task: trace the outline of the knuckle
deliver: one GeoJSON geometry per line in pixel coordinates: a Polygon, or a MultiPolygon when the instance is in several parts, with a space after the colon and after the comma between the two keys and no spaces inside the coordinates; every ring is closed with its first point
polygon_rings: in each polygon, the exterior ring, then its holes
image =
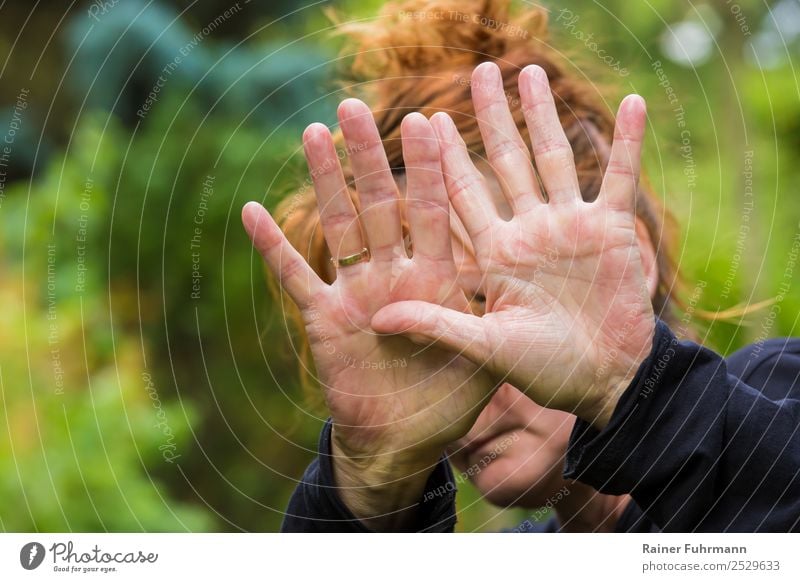
{"type": "Polygon", "coordinates": [[[372,205],[395,201],[398,199],[398,193],[394,185],[377,184],[375,185],[363,185],[359,188],[357,188],[360,199],[370,205],[372,205]]]}
{"type": "Polygon", "coordinates": [[[617,127],[614,134],[614,140],[620,142],[627,144],[637,144],[642,143],[643,139],[639,133],[624,130],[617,127]]]}
{"type": "Polygon", "coordinates": [[[294,259],[286,259],[281,262],[280,276],[281,280],[287,280],[293,278],[303,270],[303,264],[300,260],[294,259]]]}
{"type": "Polygon", "coordinates": [[[434,198],[430,198],[408,197],[406,200],[406,207],[408,210],[426,213],[440,214],[438,213],[449,214],[449,202],[445,196],[438,196],[434,198]]]}
{"type": "Polygon", "coordinates": [[[470,193],[480,187],[482,179],[478,174],[469,171],[468,173],[453,179],[449,183],[449,189],[452,197],[469,196],[470,193]]]}
{"type": "Polygon", "coordinates": [[[333,212],[325,213],[320,217],[324,228],[347,228],[358,220],[356,216],[353,212],[345,211],[340,212],[333,212]]]}
{"type": "Polygon", "coordinates": [[[505,138],[491,145],[487,151],[487,155],[490,160],[495,160],[503,158],[522,158],[530,160],[530,155],[527,149],[522,142],[509,138],[505,138]]]}
{"type": "Polygon", "coordinates": [[[565,137],[548,135],[543,135],[535,140],[534,151],[537,157],[550,157],[560,159],[572,159],[573,156],[571,148],[565,137]]]}
{"type": "Polygon", "coordinates": [[[610,160],[607,166],[606,173],[617,176],[635,178],[637,175],[630,162],[617,160],[610,160]]]}

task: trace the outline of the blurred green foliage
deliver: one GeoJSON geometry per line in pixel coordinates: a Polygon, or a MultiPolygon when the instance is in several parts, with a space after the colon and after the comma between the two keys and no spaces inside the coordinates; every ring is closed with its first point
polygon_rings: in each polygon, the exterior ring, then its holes
{"type": "Polygon", "coordinates": [[[3,228],[0,235],[3,263],[0,351],[0,398],[11,438],[0,440],[0,523],[5,531],[172,531],[207,529],[214,523],[208,513],[195,505],[171,497],[164,484],[151,478],[151,471],[164,461],[159,448],[166,443],[163,432],[157,426],[158,404],[171,423],[171,439],[179,448],[187,442],[190,423],[198,419],[192,402],[158,401],[150,397],[141,373],[142,347],[135,334],[123,333],[113,325],[97,245],[88,245],[87,271],[81,271],[79,257],[81,224],[100,229],[109,206],[116,149],[106,149],[110,155],[92,155],[98,133],[90,120],[75,135],[75,154],[67,157],[64,164],[54,164],[32,186],[20,183],[10,191],[3,207],[3,228]],[[94,161],[98,173],[89,171],[94,161]]]}
{"type": "MultiPolygon", "coordinates": [[[[91,530],[132,531],[277,530],[290,493],[314,453],[322,418],[308,405],[298,385],[297,360],[279,304],[267,293],[261,266],[239,224],[239,208],[251,198],[272,206],[306,179],[297,121],[272,125],[233,108],[213,108],[187,84],[172,83],[149,114],[133,125],[106,110],[81,110],[66,128],[69,139],[32,180],[7,185],[0,209],[0,401],[9,436],[0,440],[0,530],[91,530]]],[[[601,3],[566,1],[558,5],[578,15],[581,26],[632,72],[624,78],[610,71],[551,13],[553,43],[570,51],[570,66],[603,84],[613,109],[621,96],[634,90],[648,98],[651,124],[645,163],[650,180],[682,225],[679,261],[690,292],[698,291],[698,307],[711,312],[776,297],[780,293],[792,240],[800,230],[800,209],[791,196],[800,168],[798,85],[790,60],[766,71],[747,63],[745,41],[725,2],[711,3],[722,23],[712,58],[692,68],[672,63],[661,52],[665,27],[693,17],[688,5],[666,1],[637,4],[616,0],[601,3]],[[742,240],[747,172],[751,166],[755,202],[742,240]],[[678,97],[678,104],[669,102],[663,78],[678,97]],[[661,61],[664,77],[655,75],[654,61],[661,61]]],[[[775,309],[768,306],[743,321],[706,323],[694,316],[703,340],[725,353],[765,336],[796,335],[800,295],[793,286],[775,309]]],[[[459,490],[460,530],[509,528],[529,516],[530,510],[499,510],[485,503],[470,485],[459,490]]],[[[277,37],[291,39],[307,34],[306,47],[334,53],[320,10],[281,29],[277,37]]],[[[348,3],[347,14],[371,15],[380,2],[348,3]]],[[[763,6],[742,1],[754,29],[764,18],[763,6]]],[[[317,104],[326,120],[334,119],[335,95],[317,104]]]]}

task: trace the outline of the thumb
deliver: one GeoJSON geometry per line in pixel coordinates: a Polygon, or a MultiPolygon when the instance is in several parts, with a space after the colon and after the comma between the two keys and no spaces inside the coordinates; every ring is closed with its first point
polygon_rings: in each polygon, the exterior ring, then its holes
{"type": "Polygon", "coordinates": [[[387,305],[374,314],[371,321],[372,329],[379,333],[403,335],[418,344],[427,345],[433,344],[460,353],[478,365],[485,365],[488,352],[488,345],[485,339],[485,322],[479,317],[450,309],[435,304],[419,301],[402,301],[387,305]]]}

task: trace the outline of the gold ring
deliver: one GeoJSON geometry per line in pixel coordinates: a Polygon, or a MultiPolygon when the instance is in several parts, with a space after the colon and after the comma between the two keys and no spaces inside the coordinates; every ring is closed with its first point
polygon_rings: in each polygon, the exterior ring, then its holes
{"type": "Polygon", "coordinates": [[[369,249],[365,247],[357,253],[350,255],[337,259],[331,258],[331,261],[335,261],[338,266],[341,267],[351,266],[370,259],[370,254],[369,249]]]}

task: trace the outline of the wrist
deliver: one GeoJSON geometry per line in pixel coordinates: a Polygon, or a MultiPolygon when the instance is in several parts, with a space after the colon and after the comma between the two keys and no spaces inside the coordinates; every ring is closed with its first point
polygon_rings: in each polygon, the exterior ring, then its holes
{"type": "Polygon", "coordinates": [[[576,416],[589,423],[597,430],[601,430],[607,426],[621,397],[630,385],[635,376],[635,370],[630,376],[621,379],[618,377],[606,381],[598,391],[596,398],[587,401],[575,409],[576,416]]]}
{"type": "Polygon", "coordinates": [[[335,482],[339,496],[351,512],[369,528],[378,531],[404,530],[414,519],[419,501],[423,496],[425,486],[431,473],[441,459],[443,450],[409,451],[411,450],[395,451],[387,447],[378,447],[369,454],[353,454],[337,435],[336,428],[334,424],[331,441],[331,451],[335,482]]]}
{"type": "Polygon", "coordinates": [[[635,380],[639,371],[648,359],[654,348],[655,330],[654,325],[646,340],[639,344],[638,350],[626,357],[619,355],[614,359],[616,364],[601,377],[595,375],[592,388],[588,393],[593,397],[583,399],[574,410],[575,414],[598,430],[602,430],[609,423],[618,404],[623,395],[635,380]]]}

